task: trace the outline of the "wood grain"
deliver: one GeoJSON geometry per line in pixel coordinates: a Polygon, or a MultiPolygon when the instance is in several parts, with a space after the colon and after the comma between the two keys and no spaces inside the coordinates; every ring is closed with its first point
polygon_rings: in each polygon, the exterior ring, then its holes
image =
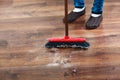
{"type": "MultiPolygon", "coordinates": [[[[64,16],[64,7],[63,0],[0,0],[0,80],[120,80],[120,24],[120,8],[119,0],[106,0],[105,3],[104,10],[103,14],[104,18],[99,28],[94,30],[86,30],[85,27],[85,23],[89,17],[91,10],[90,12],[92,5],[92,0],[86,0],[86,14],[73,23],[69,24],[70,36],[73,37],[85,37],[87,40],[91,45],[89,49],[88,50],[72,49],[46,49],[44,46],[47,41],[47,38],[54,37],[63,37],[64,35],[64,24],[62,20],[64,16]],[[75,70],[77,72],[72,72],[75,70]]],[[[69,10],[70,12],[73,8],[73,4],[72,0],[69,0],[69,10]]]]}

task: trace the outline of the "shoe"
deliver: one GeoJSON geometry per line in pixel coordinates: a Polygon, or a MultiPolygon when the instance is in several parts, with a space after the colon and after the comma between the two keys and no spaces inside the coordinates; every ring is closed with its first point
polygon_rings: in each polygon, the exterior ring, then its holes
{"type": "MultiPolygon", "coordinates": [[[[68,15],[68,23],[71,23],[78,19],[80,17],[85,14],[85,8],[83,11],[79,12],[75,12],[71,11],[68,15]]],[[[65,18],[64,17],[63,22],[65,22],[65,18]]]]}
{"type": "Polygon", "coordinates": [[[98,17],[94,17],[90,16],[90,17],[86,23],[86,29],[97,29],[95,28],[99,27],[100,23],[102,22],[103,16],[102,15],[98,17]]]}

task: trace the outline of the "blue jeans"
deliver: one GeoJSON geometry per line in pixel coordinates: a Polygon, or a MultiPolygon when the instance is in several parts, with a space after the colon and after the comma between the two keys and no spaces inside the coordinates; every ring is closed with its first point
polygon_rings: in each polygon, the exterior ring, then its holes
{"type": "MultiPolygon", "coordinates": [[[[103,11],[104,0],[94,0],[93,6],[92,9],[92,13],[99,14],[101,14],[103,11]]],[[[77,8],[83,8],[85,5],[84,0],[74,0],[74,6],[77,8]]]]}

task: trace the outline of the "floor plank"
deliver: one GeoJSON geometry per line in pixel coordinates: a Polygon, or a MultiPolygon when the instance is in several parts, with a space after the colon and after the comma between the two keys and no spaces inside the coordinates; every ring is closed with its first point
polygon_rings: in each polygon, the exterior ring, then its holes
{"type": "MultiPolygon", "coordinates": [[[[120,16],[120,8],[119,0],[106,0],[105,3],[104,10],[103,14],[104,18],[99,28],[94,30],[86,30],[85,27],[85,23],[89,17],[91,10],[90,12],[92,5],[92,0],[85,1],[86,3],[86,14],[80,18],[75,22],[71,24],[69,24],[70,36],[73,37],[85,37],[90,44],[90,48],[88,50],[72,49],[46,49],[44,46],[47,41],[47,38],[52,37],[63,37],[64,35],[64,24],[62,20],[64,16],[64,10],[63,1],[61,0],[1,0],[0,3],[0,80],[120,80],[120,76],[119,78],[120,72],[120,40],[120,16]],[[74,69],[76,72],[75,74],[73,71],[74,69]]],[[[69,11],[73,10],[72,0],[70,0],[69,3],[69,11]]]]}

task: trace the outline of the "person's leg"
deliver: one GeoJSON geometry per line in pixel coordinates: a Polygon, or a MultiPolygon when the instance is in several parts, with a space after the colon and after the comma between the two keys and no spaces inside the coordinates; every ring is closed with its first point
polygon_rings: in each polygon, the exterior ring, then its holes
{"type": "Polygon", "coordinates": [[[83,8],[84,6],[84,0],[74,0],[74,4],[75,8],[83,8]]]}
{"type": "Polygon", "coordinates": [[[103,18],[102,15],[103,10],[104,0],[94,0],[94,1],[91,13],[92,13],[90,16],[90,17],[86,23],[86,28],[89,29],[96,29],[100,24],[103,18]]]}
{"type": "Polygon", "coordinates": [[[103,10],[103,8],[104,0],[94,0],[93,6],[92,9],[92,13],[97,14],[102,14],[103,10]]]}
{"type": "Polygon", "coordinates": [[[74,8],[68,15],[68,21],[69,23],[73,22],[81,16],[85,14],[85,9],[84,0],[74,0],[74,8]]]}

